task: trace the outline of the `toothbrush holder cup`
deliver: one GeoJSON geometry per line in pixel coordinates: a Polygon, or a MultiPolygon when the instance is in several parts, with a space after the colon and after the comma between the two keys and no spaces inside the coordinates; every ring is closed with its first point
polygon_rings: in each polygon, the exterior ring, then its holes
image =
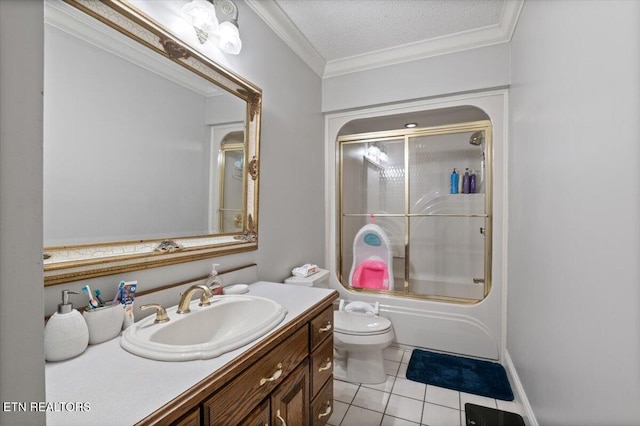
{"type": "Polygon", "coordinates": [[[121,330],[124,318],[124,310],[122,304],[116,303],[93,309],[84,311],[83,316],[87,324],[89,332],[89,344],[98,344],[109,340],[119,335],[121,330]]]}

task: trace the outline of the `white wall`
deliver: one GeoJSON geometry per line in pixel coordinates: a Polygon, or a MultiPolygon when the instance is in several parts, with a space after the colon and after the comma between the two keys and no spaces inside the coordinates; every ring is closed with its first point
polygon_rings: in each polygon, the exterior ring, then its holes
{"type": "MultiPolygon", "coordinates": [[[[1,0],[0,6],[0,130],[0,402],[45,401],[44,382],[43,304],[42,241],[42,100],[43,78],[43,6],[41,2],[26,2],[15,0],[1,0]]],[[[0,413],[0,425],[36,425],[45,423],[44,413],[30,412],[25,413],[5,412],[4,406],[0,413]]]]}
{"type": "Polygon", "coordinates": [[[512,59],[509,239],[508,349],[538,422],[544,425],[639,425],[640,417],[640,141],[640,1],[547,2],[530,1],[525,3],[512,43],[512,59]]]}
{"type": "Polygon", "coordinates": [[[424,59],[347,74],[325,79],[323,83],[322,111],[327,112],[418,99],[507,86],[509,82],[509,47],[506,43],[432,57],[424,59]]]}

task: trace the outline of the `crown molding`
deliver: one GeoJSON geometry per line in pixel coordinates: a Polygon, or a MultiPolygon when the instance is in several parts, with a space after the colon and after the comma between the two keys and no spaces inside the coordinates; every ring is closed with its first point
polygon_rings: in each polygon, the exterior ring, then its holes
{"type": "Polygon", "coordinates": [[[190,90],[206,97],[220,95],[224,93],[211,83],[192,74],[181,66],[161,56],[137,42],[105,25],[96,19],[60,1],[54,0],[47,0],[45,4],[45,23],[61,30],[69,34],[163,77],[168,79],[190,90]]]}
{"type": "Polygon", "coordinates": [[[503,9],[499,24],[482,28],[457,33],[441,37],[370,52],[364,54],[327,62],[323,76],[325,78],[376,68],[472,49],[508,42],[511,38],[524,0],[513,1],[505,0],[503,9]]]}
{"type": "Polygon", "coordinates": [[[318,76],[323,77],[325,69],[326,62],[282,10],[274,1],[256,0],[245,0],[245,2],[277,35],[308,65],[318,76]]]}
{"type": "Polygon", "coordinates": [[[499,24],[478,29],[380,50],[341,59],[326,62],[318,53],[275,2],[271,0],[244,0],[289,47],[322,78],[327,78],[426,58],[446,54],[503,43],[509,42],[514,31],[524,0],[505,0],[503,9],[499,24]]]}

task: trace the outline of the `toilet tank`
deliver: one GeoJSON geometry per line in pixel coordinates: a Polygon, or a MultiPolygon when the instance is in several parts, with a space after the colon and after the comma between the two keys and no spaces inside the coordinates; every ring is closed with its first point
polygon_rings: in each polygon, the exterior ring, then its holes
{"type": "Polygon", "coordinates": [[[304,277],[292,276],[288,278],[283,281],[287,284],[292,284],[310,287],[329,288],[329,270],[319,269],[317,273],[304,277]]]}

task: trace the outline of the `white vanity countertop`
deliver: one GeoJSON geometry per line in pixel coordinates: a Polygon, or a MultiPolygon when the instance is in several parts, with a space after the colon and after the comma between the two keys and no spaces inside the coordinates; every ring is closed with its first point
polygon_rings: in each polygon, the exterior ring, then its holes
{"type": "Polygon", "coordinates": [[[333,292],[331,289],[315,288],[261,281],[250,285],[248,294],[272,299],[282,305],[288,312],[281,324],[265,336],[245,346],[212,359],[181,362],[166,362],[147,359],[131,354],[120,347],[120,337],[97,345],[90,345],[82,355],[66,361],[46,363],[46,401],[49,405],[46,416],[48,426],[60,425],[65,426],[79,425],[106,426],[131,425],[141,420],[225,365],[259,342],[268,337],[333,292]]]}

